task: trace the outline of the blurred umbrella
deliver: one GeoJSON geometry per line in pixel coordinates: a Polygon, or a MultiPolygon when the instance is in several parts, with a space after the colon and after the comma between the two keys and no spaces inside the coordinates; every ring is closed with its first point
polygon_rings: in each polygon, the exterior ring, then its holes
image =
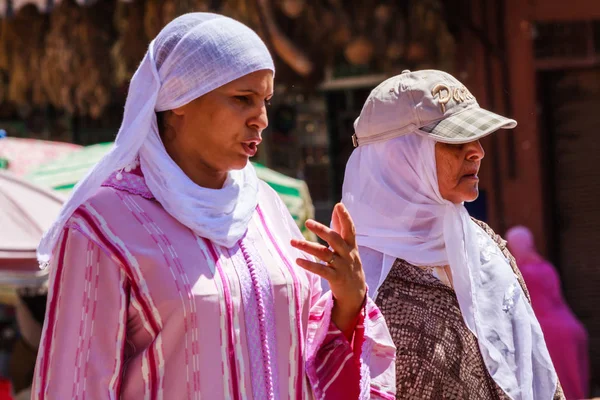
{"type": "Polygon", "coordinates": [[[113,142],[107,142],[79,148],[75,151],[40,166],[26,175],[26,179],[43,187],[49,188],[67,195],[71,192],[76,183],[85,176],[86,172],[98,162],[113,146],[113,142]]]}
{"type": "MultiPolygon", "coordinates": [[[[113,142],[108,142],[84,147],[63,157],[43,165],[26,175],[27,179],[39,185],[68,195],[78,181],[84,177],[87,171],[99,161],[112,147],[113,142]]],[[[307,185],[304,181],[286,176],[257,163],[254,163],[258,177],[270,185],[279,195],[305,236],[311,240],[315,240],[314,235],[304,227],[304,222],[309,218],[314,218],[314,209],[307,185]]]]}
{"type": "Polygon", "coordinates": [[[7,169],[16,175],[21,176],[43,164],[72,152],[79,150],[81,146],[69,143],[57,142],[23,138],[4,137],[0,139],[0,169],[7,169]]]}
{"type": "Polygon", "coordinates": [[[61,196],[26,181],[8,172],[0,171],[0,302],[7,303],[13,303],[16,298],[15,289],[21,287],[37,287],[45,284],[47,272],[40,270],[36,258],[36,249],[43,233],[50,225],[57,215],[63,202],[61,196]]]}

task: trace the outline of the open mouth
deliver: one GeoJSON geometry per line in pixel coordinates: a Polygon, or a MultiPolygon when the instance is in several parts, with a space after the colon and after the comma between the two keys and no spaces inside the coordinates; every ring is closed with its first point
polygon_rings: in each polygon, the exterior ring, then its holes
{"type": "Polygon", "coordinates": [[[247,156],[252,157],[257,153],[258,147],[258,143],[254,141],[249,141],[251,142],[242,142],[242,146],[247,156]]]}

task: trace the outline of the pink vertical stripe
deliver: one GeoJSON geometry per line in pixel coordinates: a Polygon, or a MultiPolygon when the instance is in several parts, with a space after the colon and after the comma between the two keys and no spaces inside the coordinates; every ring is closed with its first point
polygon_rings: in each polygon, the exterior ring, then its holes
{"type": "Polygon", "coordinates": [[[289,270],[293,280],[294,290],[294,296],[296,304],[296,325],[299,342],[297,359],[298,365],[298,371],[296,379],[297,396],[297,400],[301,400],[302,398],[303,385],[302,384],[304,372],[303,356],[304,352],[303,350],[304,344],[301,323],[301,307],[299,282],[293,267],[283,252],[274,236],[267,225],[265,217],[259,205],[256,209],[262,224],[270,240],[275,247],[279,255],[289,270]]]}
{"type": "MultiPolygon", "coordinates": [[[[139,287],[136,282],[133,272],[125,257],[113,243],[102,235],[99,226],[94,217],[84,208],[80,207],[75,211],[74,215],[79,215],[89,226],[94,232],[98,238],[109,251],[116,256],[122,266],[130,279],[132,289],[139,300],[147,320],[153,330],[152,334],[156,337],[160,331],[158,324],[153,315],[147,302],[142,295],[139,287]]],[[[157,395],[157,381],[156,361],[154,353],[154,347],[150,346],[148,350],[150,361],[151,359],[150,367],[151,399],[155,399],[157,395]]]]}
{"type": "MultiPolygon", "coordinates": [[[[99,283],[99,273],[100,255],[100,251],[97,251],[96,264],[96,274],[94,282],[94,293],[95,293],[91,319],[92,321],[90,331],[90,338],[94,337],[93,336],[93,331],[96,315],[97,306],[97,302],[99,283]]],[[[87,379],[88,375],[89,357],[91,350],[91,346],[92,340],[88,340],[86,360],[84,371],[84,381],[83,390],[85,394],[85,392],[87,379]]],[[[118,395],[117,391],[114,395],[118,395]]]]}
{"type": "MultiPolygon", "coordinates": [[[[154,222],[133,200],[126,200],[122,193],[116,192],[117,195],[141,226],[144,228],[145,222],[156,230],[157,234],[152,233],[148,228],[148,233],[151,239],[161,251],[164,260],[174,277],[178,275],[174,273],[173,264],[182,278],[186,275],[173,247],[157,225],[154,222]],[[171,261],[166,253],[171,253],[171,261]],[[131,205],[137,209],[132,209],[131,205]]],[[[194,312],[194,304],[191,300],[190,309],[184,320],[184,337],[186,341],[186,352],[185,357],[186,371],[189,371],[189,363],[190,359],[187,348],[187,341],[190,334],[194,312]]],[[[184,313],[186,312],[186,307],[183,298],[186,297],[190,300],[191,294],[191,286],[183,282],[184,291],[182,289],[179,280],[175,278],[174,282],[176,289],[182,300],[184,313]]],[[[186,381],[188,398],[191,398],[191,386],[188,378],[186,381]]],[[[196,379],[196,374],[192,370],[192,378],[196,379]]],[[[189,343],[193,354],[193,343],[189,343]]],[[[161,381],[156,384],[160,385],[161,381]]]]}
{"type": "MultiPolygon", "coordinates": [[[[121,352],[121,365],[115,364],[115,369],[114,374],[118,374],[115,389],[116,399],[120,398],[120,394],[121,388],[123,375],[120,369],[124,363],[125,357],[125,346],[123,346],[121,352]]],[[[121,290],[125,295],[125,299],[124,303],[125,311],[121,323],[125,326],[127,326],[127,311],[129,304],[128,287],[124,272],[122,272],[122,285],[121,290]]],[[[96,307],[96,303],[94,304],[93,319],[95,319],[96,307]]],[[[128,333],[124,332],[124,339],[127,340],[127,334],[128,333]]],[[[99,266],[99,261],[100,255],[98,255],[98,268],[99,266]]],[[[98,281],[95,283],[98,284],[98,281]]]]}
{"type": "Polygon", "coordinates": [[[81,359],[83,351],[84,333],[85,326],[87,319],[87,315],[89,311],[89,306],[91,290],[92,266],[92,249],[93,251],[92,241],[88,240],[86,254],[86,264],[84,287],[81,304],[82,306],[80,322],[78,334],[78,344],[75,356],[75,375],[73,381],[72,394],[71,398],[75,399],[79,397],[79,389],[81,370],[81,359]]]}
{"type": "Polygon", "coordinates": [[[49,306],[48,315],[48,326],[44,342],[44,351],[41,374],[40,400],[44,400],[46,392],[46,387],[47,383],[49,362],[51,346],[51,339],[54,333],[56,313],[59,293],[59,286],[64,266],[64,261],[68,231],[67,229],[63,229],[63,237],[60,246],[60,250],[58,263],[55,278],[52,289],[53,296],[49,306]]]}
{"type": "MultiPolygon", "coordinates": [[[[190,281],[178,255],[177,254],[174,247],[167,236],[145,211],[132,200],[131,200],[145,220],[154,227],[157,232],[159,237],[165,245],[171,252],[172,258],[182,280],[184,288],[184,294],[187,293],[187,298],[189,302],[190,312],[188,313],[190,330],[192,331],[191,338],[192,366],[192,376],[195,393],[200,390],[200,377],[199,362],[195,364],[194,360],[198,357],[200,353],[198,339],[198,326],[196,305],[190,281]]],[[[186,331],[187,333],[188,322],[186,319],[185,324],[186,331]]],[[[186,355],[186,363],[188,362],[187,353],[186,355]]]]}
{"type": "Polygon", "coordinates": [[[210,251],[206,240],[198,236],[196,236],[197,243],[202,253],[208,264],[214,279],[215,284],[219,297],[218,305],[219,315],[219,344],[220,352],[222,356],[220,360],[221,368],[221,372],[223,376],[224,390],[225,394],[230,396],[231,388],[226,375],[231,371],[226,367],[229,363],[228,356],[228,348],[226,343],[228,340],[228,333],[226,317],[227,314],[226,305],[222,300],[224,293],[220,276],[216,269],[216,265],[210,251]]]}
{"type": "Polygon", "coordinates": [[[239,391],[237,379],[238,379],[237,368],[234,350],[234,336],[232,318],[233,312],[233,308],[231,299],[231,295],[227,278],[223,270],[218,256],[216,250],[211,242],[207,239],[203,238],[213,258],[217,270],[223,283],[224,294],[227,310],[228,338],[228,349],[229,361],[232,372],[232,382],[233,388],[232,388],[234,399],[239,400],[239,391]]]}

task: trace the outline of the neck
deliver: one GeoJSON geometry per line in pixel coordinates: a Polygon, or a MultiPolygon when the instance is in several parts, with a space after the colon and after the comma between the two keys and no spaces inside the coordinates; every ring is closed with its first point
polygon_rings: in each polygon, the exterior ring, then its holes
{"type": "Polygon", "coordinates": [[[197,185],[205,188],[214,189],[221,189],[223,186],[227,177],[227,171],[218,171],[204,163],[202,160],[176,159],[174,157],[174,160],[184,173],[197,185]]]}
{"type": "Polygon", "coordinates": [[[199,186],[211,189],[221,189],[223,186],[227,177],[227,172],[214,172],[214,170],[212,174],[201,173],[197,170],[193,171],[187,171],[184,169],[182,169],[191,180],[199,186]]]}

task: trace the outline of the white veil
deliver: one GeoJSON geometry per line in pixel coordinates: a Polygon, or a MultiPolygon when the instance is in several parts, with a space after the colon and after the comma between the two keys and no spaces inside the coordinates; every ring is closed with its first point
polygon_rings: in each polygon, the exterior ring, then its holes
{"type": "Polygon", "coordinates": [[[177,108],[217,88],[252,72],[268,69],[274,71],[274,64],[266,46],[254,31],[233,19],[210,13],[190,13],[179,17],[168,24],[150,44],[147,52],[131,81],[122,123],[113,148],[78,184],[68,201],[64,205],[57,219],[44,236],[38,248],[38,258],[43,264],[48,262],[63,227],[74,211],[92,196],[111,174],[133,163],[138,157],[148,186],[156,198],[170,214],[199,235],[228,247],[234,244],[244,233],[257,204],[258,180],[250,163],[243,170],[230,172],[223,188],[218,190],[203,188],[193,183],[168,155],[159,136],[155,112],[177,108]]]}

